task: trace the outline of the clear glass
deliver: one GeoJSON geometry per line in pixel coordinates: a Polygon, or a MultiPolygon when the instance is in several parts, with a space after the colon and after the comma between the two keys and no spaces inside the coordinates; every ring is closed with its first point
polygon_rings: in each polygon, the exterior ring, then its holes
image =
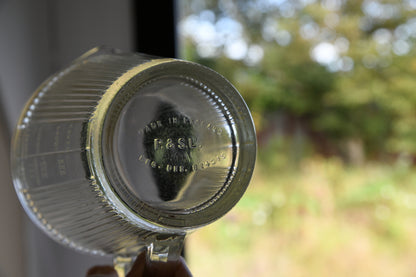
{"type": "Polygon", "coordinates": [[[85,54],[64,70],[53,76],[42,84],[25,107],[15,133],[12,150],[12,172],[16,190],[23,206],[32,220],[54,239],[76,249],[102,255],[115,255],[118,271],[123,272],[134,256],[147,247],[150,260],[165,261],[178,258],[186,234],[219,218],[231,209],[242,196],[250,180],[255,162],[256,148],[255,132],[250,114],[243,100],[233,86],[221,76],[211,70],[196,64],[174,59],[163,59],[140,54],[121,53],[115,50],[96,48],[85,54]]]}

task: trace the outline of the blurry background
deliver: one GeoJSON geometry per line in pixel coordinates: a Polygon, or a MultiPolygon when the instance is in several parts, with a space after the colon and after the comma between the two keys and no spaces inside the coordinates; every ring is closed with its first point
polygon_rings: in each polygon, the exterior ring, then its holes
{"type": "Polygon", "coordinates": [[[416,0],[384,1],[302,0],[296,1],[274,0],[182,0],[181,7],[182,16],[179,25],[182,57],[207,65],[226,76],[242,94],[251,109],[257,130],[259,147],[257,165],[253,180],[246,194],[236,208],[222,220],[193,234],[188,241],[188,255],[191,268],[197,276],[416,276],[416,174],[415,170],[416,138],[416,58],[415,54],[416,30],[416,0]]]}
{"type": "Polygon", "coordinates": [[[110,1],[0,0],[0,210],[0,277],[18,276],[82,276],[93,264],[112,263],[109,259],[80,254],[54,243],[33,226],[22,212],[10,181],[8,159],[9,137],[26,100],[44,79],[90,48],[105,44],[128,51],[138,51],[165,56],[177,56],[209,66],[229,79],[242,94],[251,109],[258,134],[258,160],[253,180],[245,196],[225,218],[192,234],[187,241],[186,256],[194,276],[416,276],[416,174],[416,92],[416,49],[416,1],[374,0],[349,1],[335,0],[178,0],[175,7],[170,0],[158,7],[150,1],[110,1]]]}

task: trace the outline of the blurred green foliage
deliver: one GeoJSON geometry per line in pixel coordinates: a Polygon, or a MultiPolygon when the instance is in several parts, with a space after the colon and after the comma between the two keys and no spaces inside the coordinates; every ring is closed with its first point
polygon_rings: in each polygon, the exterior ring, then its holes
{"type": "Polygon", "coordinates": [[[258,160],[252,183],[242,199],[233,210],[222,219],[190,236],[188,247],[191,270],[198,276],[372,276],[415,276],[416,218],[416,174],[414,167],[416,152],[416,47],[416,0],[380,0],[182,0],[180,30],[182,35],[183,57],[206,65],[221,73],[237,87],[250,107],[258,133],[259,147],[258,160]],[[395,157],[387,163],[380,162],[384,157],[395,157]],[[324,159],[321,154],[336,154],[324,159]],[[346,165],[345,160],[350,161],[353,165],[346,165]]]}
{"type": "Polygon", "coordinates": [[[391,165],[368,162],[359,167],[348,167],[337,157],[326,159],[316,156],[302,159],[296,169],[284,163],[270,171],[269,166],[261,161],[257,165],[253,180],[253,186],[249,186],[247,193],[232,211],[219,221],[196,232],[190,236],[187,251],[192,272],[197,276],[320,276],[414,276],[415,271],[414,267],[416,240],[414,233],[416,229],[416,173],[407,157],[402,157],[391,165]]]}
{"type": "Polygon", "coordinates": [[[307,136],[319,137],[315,144],[324,138],[327,144],[341,154],[347,141],[355,141],[365,156],[376,157],[386,154],[406,153],[416,155],[416,58],[414,45],[416,41],[416,4],[412,1],[391,0],[387,1],[364,0],[346,1],[341,0],[303,1],[229,0],[215,0],[193,1],[183,1],[183,57],[209,66],[224,75],[239,89],[252,111],[259,135],[266,133],[272,124],[268,116],[277,111],[293,122],[297,122],[307,136]],[[195,25],[193,30],[186,23],[195,25]]]}

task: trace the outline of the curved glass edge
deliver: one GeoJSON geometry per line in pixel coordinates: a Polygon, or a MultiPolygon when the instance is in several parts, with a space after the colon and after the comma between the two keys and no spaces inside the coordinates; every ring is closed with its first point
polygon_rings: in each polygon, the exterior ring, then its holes
{"type": "Polygon", "coordinates": [[[128,221],[145,229],[159,233],[164,233],[181,234],[185,231],[181,228],[170,228],[164,225],[160,225],[155,222],[150,221],[140,216],[129,208],[118,196],[112,188],[105,172],[102,159],[103,155],[102,150],[102,143],[103,127],[107,112],[114,98],[123,86],[130,81],[133,77],[154,66],[170,62],[174,59],[157,59],[139,65],[131,69],[125,73],[109,87],[103,96],[88,123],[87,130],[86,154],[91,173],[92,173],[95,184],[101,188],[109,202],[117,212],[122,214],[128,221]]]}
{"type": "MultiPolygon", "coordinates": [[[[91,171],[97,178],[102,188],[108,196],[111,203],[120,210],[130,220],[143,226],[141,227],[160,233],[175,233],[194,230],[210,223],[221,217],[231,209],[240,199],[247,188],[253,172],[256,156],[256,140],[254,124],[248,108],[242,97],[235,88],[222,76],[216,72],[208,68],[195,63],[172,59],[159,59],[137,66],[122,76],[108,89],[89,124],[88,130],[89,138],[87,155],[92,166],[91,171]],[[238,172],[233,177],[232,182],[238,183],[226,189],[224,194],[215,201],[216,211],[209,207],[202,207],[193,214],[182,215],[175,213],[164,212],[164,217],[160,215],[160,212],[153,214],[139,215],[126,204],[111,187],[103,165],[102,137],[106,116],[112,102],[121,88],[129,82],[134,77],[150,69],[154,69],[163,65],[163,67],[180,65],[197,68],[205,73],[201,81],[201,76],[193,76],[199,81],[209,83],[210,78],[217,80],[211,84],[227,102],[227,106],[232,106],[236,112],[234,116],[240,117],[245,126],[234,126],[237,137],[243,136],[245,139],[244,145],[239,145],[237,152],[239,161],[244,159],[243,168],[238,168],[238,172]],[[179,219],[174,223],[168,219],[173,217],[179,219]],[[218,213],[219,208],[223,211],[218,213]]],[[[146,209],[146,205],[143,205],[143,209],[146,209]]]]}
{"type": "Polygon", "coordinates": [[[30,107],[36,100],[41,98],[51,86],[79,65],[79,63],[72,63],[70,66],[52,75],[43,82],[41,84],[27,101],[21,113],[16,125],[11,139],[10,156],[10,167],[13,184],[15,191],[21,205],[31,221],[41,230],[56,242],[84,253],[90,253],[94,252],[96,255],[105,256],[109,254],[99,250],[92,250],[81,247],[71,243],[64,235],[53,232],[40,222],[36,213],[30,206],[23,192],[26,188],[24,184],[22,183],[18,168],[19,166],[18,160],[21,154],[20,143],[21,143],[22,131],[30,120],[27,115],[30,107]]]}
{"type": "MultiPolygon", "coordinates": [[[[223,76],[208,68],[194,63],[173,59],[156,59],[133,68],[121,76],[105,93],[96,110],[92,115],[88,123],[87,146],[86,153],[90,169],[93,174],[92,182],[95,182],[103,191],[106,199],[112,204],[114,210],[121,211],[123,217],[133,224],[152,231],[162,233],[173,233],[177,234],[193,230],[208,224],[214,221],[225,214],[236,204],[243,194],[248,185],[252,172],[251,167],[254,167],[256,152],[255,131],[251,116],[243,99],[234,87],[223,76]],[[211,75],[220,80],[221,87],[218,91],[228,89],[235,92],[231,94],[234,99],[229,99],[230,105],[237,101],[238,105],[242,110],[239,114],[244,116],[245,128],[240,128],[237,126],[236,134],[240,134],[248,131],[248,135],[253,137],[254,148],[250,146],[248,152],[243,155],[248,156],[253,160],[247,167],[249,172],[244,175],[245,182],[243,191],[239,190],[237,202],[235,199],[235,192],[228,192],[228,197],[222,198],[219,204],[226,206],[224,213],[218,214],[212,214],[206,213],[198,217],[204,219],[189,227],[185,226],[170,226],[161,222],[157,222],[139,216],[126,205],[115,193],[109,185],[102,166],[101,137],[103,124],[107,111],[112,100],[123,85],[130,81],[132,77],[152,67],[163,64],[171,63],[174,62],[188,64],[201,68],[211,75]],[[203,218],[208,215],[209,221],[203,218]]],[[[41,84],[26,104],[24,111],[28,110],[28,108],[39,95],[55,82],[80,63],[85,60],[101,53],[114,53],[113,50],[98,48],[94,48],[79,58],[68,68],[53,75],[41,84]]],[[[16,172],[12,170],[13,181],[19,199],[32,221],[57,241],[63,242],[57,238],[39,222],[31,209],[24,204],[26,201],[23,194],[21,193],[22,185],[16,172]]],[[[18,150],[16,145],[19,134],[19,128],[25,120],[25,114],[23,111],[13,137],[11,152],[12,169],[16,167],[15,154],[18,150]]],[[[223,93],[223,97],[228,98],[223,93]]]]}
{"type": "MultiPolygon", "coordinates": [[[[51,86],[61,79],[65,77],[65,75],[80,66],[89,59],[104,54],[122,54],[122,52],[108,47],[97,47],[88,51],[75,60],[67,67],[53,74],[39,85],[39,86],[26,102],[15,127],[11,141],[10,157],[11,173],[14,188],[18,197],[19,201],[25,212],[33,223],[46,234],[55,241],[68,247],[84,253],[90,253],[103,256],[112,254],[103,251],[94,249],[84,248],[71,242],[71,239],[60,233],[54,232],[46,227],[39,219],[35,211],[28,204],[28,200],[23,192],[27,186],[23,183],[18,169],[19,165],[18,157],[21,155],[21,149],[20,144],[22,135],[22,131],[26,126],[30,119],[27,115],[31,105],[35,103],[37,99],[41,99],[51,86]]],[[[126,220],[126,216],[120,215],[125,221],[137,227],[137,220],[126,220]]],[[[100,196],[102,200],[107,202],[109,200],[104,193],[100,196]]],[[[93,177],[90,181],[92,186],[96,185],[93,177]]],[[[119,206],[113,206],[113,211],[118,213],[117,208],[119,206]]],[[[148,230],[161,230],[156,228],[144,228],[148,230]]],[[[138,247],[146,247],[146,245],[144,244],[138,247]]],[[[89,151],[86,151],[87,156],[89,151]]]]}

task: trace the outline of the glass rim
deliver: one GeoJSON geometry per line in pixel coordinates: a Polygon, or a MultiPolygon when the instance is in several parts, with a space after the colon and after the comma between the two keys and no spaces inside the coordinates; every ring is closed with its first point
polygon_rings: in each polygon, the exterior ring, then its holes
{"type": "MultiPolygon", "coordinates": [[[[190,62],[173,59],[158,59],[136,66],[125,73],[109,87],[98,104],[96,109],[88,124],[87,133],[87,157],[94,180],[104,192],[111,204],[133,222],[141,222],[153,229],[166,228],[175,232],[179,229],[191,229],[205,225],[219,218],[229,211],[240,199],[249,184],[254,166],[256,153],[255,133],[254,126],[249,110],[237,90],[222,76],[209,68],[190,62]],[[109,128],[109,124],[114,124],[117,120],[111,110],[115,106],[124,106],[120,101],[120,94],[128,90],[128,86],[144,84],[154,78],[157,72],[163,75],[168,72],[173,76],[185,76],[213,89],[216,95],[225,102],[232,118],[239,122],[233,126],[235,134],[236,146],[235,167],[229,169],[230,178],[228,184],[224,184],[214,197],[202,204],[183,213],[178,211],[170,210],[159,210],[143,202],[133,208],[111,185],[115,178],[113,169],[106,168],[105,160],[112,159],[113,155],[112,143],[107,145],[102,141],[108,138],[112,139],[114,128],[109,128]]],[[[130,97],[136,93],[131,92],[130,97]]]]}

